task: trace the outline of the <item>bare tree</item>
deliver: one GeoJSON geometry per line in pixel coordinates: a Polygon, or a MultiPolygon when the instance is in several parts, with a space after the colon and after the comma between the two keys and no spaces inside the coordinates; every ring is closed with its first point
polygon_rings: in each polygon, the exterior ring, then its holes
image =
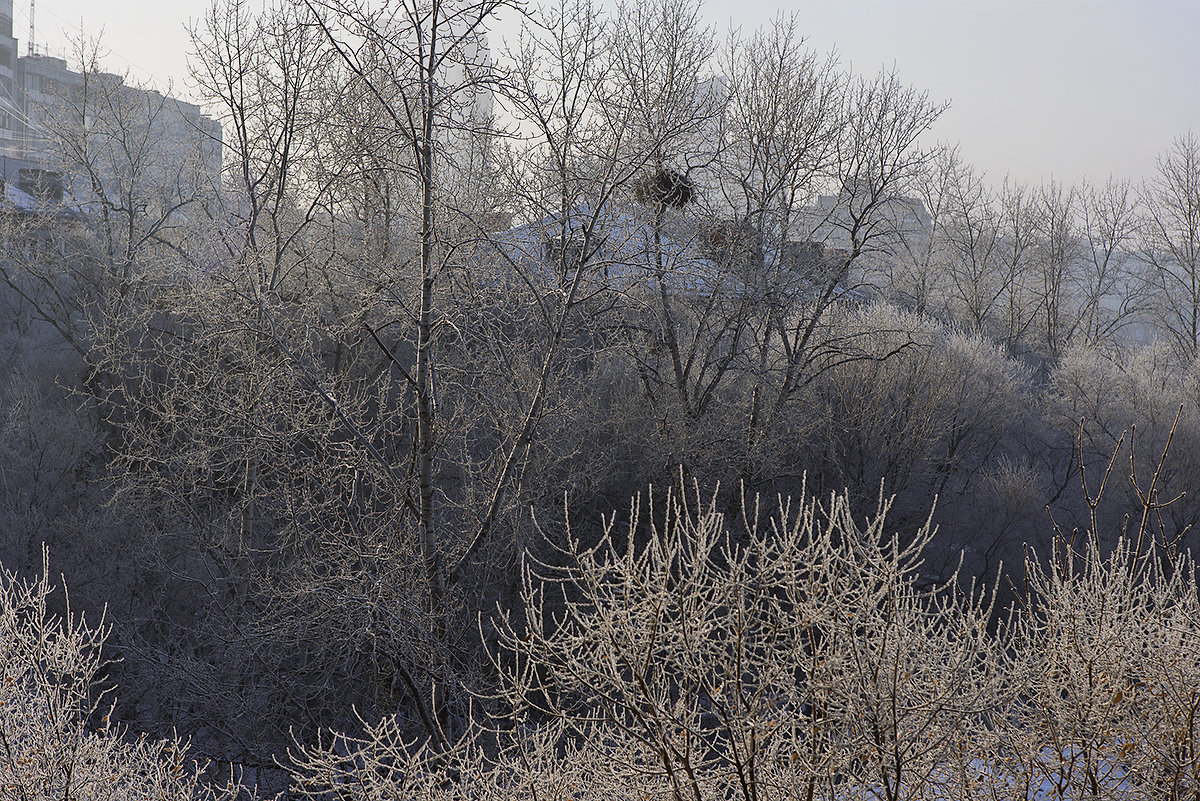
{"type": "Polygon", "coordinates": [[[1065,188],[1054,181],[1041,186],[1033,195],[1036,236],[1035,259],[1040,279],[1038,293],[1042,319],[1041,337],[1043,346],[1052,358],[1060,353],[1065,342],[1071,338],[1078,324],[1079,314],[1077,300],[1079,241],[1076,225],[1078,198],[1075,188],[1065,188]]]}
{"type": "Polygon", "coordinates": [[[796,220],[804,206],[813,203],[822,178],[832,165],[841,122],[840,106],[847,78],[836,66],[836,55],[822,56],[806,47],[798,31],[797,17],[775,19],[767,30],[755,31],[747,36],[731,34],[722,53],[722,68],[729,98],[722,130],[728,139],[719,164],[722,191],[736,218],[746,220],[765,237],[763,244],[780,254],[797,234],[796,220]]]}
{"type": "Polygon", "coordinates": [[[902,84],[894,73],[883,73],[873,79],[853,78],[843,94],[840,130],[827,176],[836,194],[828,196],[829,202],[809,211],[803,226],[809,239],[822,242],[827,252],[794,314],[777,316],[773,333],[775,350],[784,356],[772,378],[765,400],[750,420],[750,440],[758,441],[770,430],[798,389],[814,378],[816,365],[863,358],[850,343],[825,337],[826,313],[855,283],[852,270],[866,255],[893,252],[900,244],[899,228],[905,218],[905,188],[921,171],[934,153],[919,142],[947,106],[932,102],[928,96],[902,84]]]}
{"type": "Polygon", "coordinates": [[[735,354],[739,348],[740,321],[718,309],[716,288],[723,276],[703,276],[698,264],[694,219],[700,202],[698,176],[712,166],[720,146],[718,122],[725,96],[711,70],[716,47],[713,31],[701,21],[699,4],[688,0],[660,0],[652,3],[628,3],[612,32],[614,100],[631,132],[626,156],[639,174],[626,235],[628,270],[645,277],[631,299],[645,310],[641,316],[634,311],[626,331],[630,338],[630,352],[652,405],[678,408],[694,420],[703,416],[730,362],[716,354],[717,347],[735,354]],[[648,318],[650,326],[634,323],[639,316],[648,318]]]}
{"type": "Polygon", "coordinates": [[[99,360],[91,348],[106,320],[118,317],[147,282],[158,282],[177,259],[189,260],[193,226],[189,222],[205,199],[212,197],[218,177],[219,145],[197,121],[184,115],[171,98],[128,82],[128,77],[104,72],[100,67],[100,44],[80,39],[74,44],[79,77],[31,96],[26,124],[30,132],[29,146],[42,162],[35,207],[5,213],[5,253],[0,262],[0,279],[94,371],[99,360]]]}
{"type": "Polygon", "coordinates": [[[317,226],[328,203],[328,184],[320,180],[317,129],[324,113],[333,103],[328,75],[335,67],[319,33],[305,25],[297,8],[284,3],[255,14],[240,0],[214,3],[200,25],[191,31],[193,46],[192,72],[200,90],[228,128],[224,164],[227,187],[209,207],[222,253],[213,257],[246,272],[233,276],[249,298],[270,297],[298,268],[297,247],[308,230],[317,226]]]}
{"type": "MultiPolygon", "coordinates": [[[[1050,459],[1057,484],[1065,488],[1076,484],[1080,464],[1092,471],[1109,462],[1118,449],[1125,474],[1151,475],[1162,459],[1156,482],[1162,498],[1184,495],[1157,514],[1183,545],[1192,543],[1192,529],[1200,520],[1200,513],[1188,487],[1189,478],[1197,469],[1200,410],[1194,399],[1200,377],[1196,360],[1181,358],[1170,342],[1161,341],[1148,345],[1129,343],[1116,347],[1074,346],[1057,361],[1044,397],[1043,414],[1051,430],[1071,432],[1050,459]],[[1137,447],[1131,450],[1126,432],[1137,429],[1137,447]]],[[[1124,517],[1139,515],[1140,504],[1134,487],[1126,481],[1108,491],[1098,512],[1101,523],[1098,534],[1104,547],[1111,545],[1124,517]]],[[[1073,512],[1066,503],[1056,514],[1064,526],[1083,510],[1073,512]]]]}
{"type": "MultiPolygon", "coordinates": [[[[1027,594],[1011,635],[1014,648],[1005,669],[1017,691],[996,716],[998,743],[993,755],[980,761],[981,790],[1008,795],[1034,793],[1046,798],[1100,797],[1185,798],[1197,790],[1197,732],[1192,724],[1200,697],[1195,690],[1195,632],[1198,623],[1194,566],[1189,559],[1162,559],[1168,552],[1149,548],[1132,536],[1121,538],[1107,555],[1093,530],[1078,532],[1073,543],[1057,542],[1049,564],[1027,562],[1027,594]]],[[[1103,495],[1103,471],[1084,482],[1089,503],[1103,495]]]]}
{"type": "Polygon", "coordinates": [[[484,62],[479,42],[486,22],[502,4],[497,0],[451,4],[399,3],[374,8],[349,1],[309,4],[314,19],[339,57],[386,114],[392,135],[399,137],[406,150],[408,174],[420,196],[417,231],[420,279],[416,326],[415,364],[411,373],[417,408],[416,444],[418,525],[431,610],[441,609],[447,578],[434,504],[435,410],[433,375],[436,282],[445,256],[439,237],[438,198],[447,133],[472,125],[470,117],[462,117],[462,105],[476,92],[484,62]]]}
{"type": "Polygon", "coordinates": [[[926,210],[928,217],[917,221],[917,225],[901,231],[900,247],[895,258],[884,261],[885,278],[882,289],[886,297],[923,313],[949,313],[952,283],[947,278],[954,273],[948,244],[947,227],[952,224],[957,185],[963,166],[962,158],[957,148],[944,145],[937,148],[936,154],[911,184],[912,195],[926,210]]]}
{"type": "Polygon", "coordinates": [[[791,458],[806,464],[823,485],[845,487],[856,503],[869,503],[883,486],[895,489],[897,498],[891,517],[898,522],[923,521],[936,504],[934,519],[942,528],[927,552],[927,574],[948,574],[963,559],[973,575],[985,575],[996,567],[997,554],[1012,545],[985,520],[974,523],[970,535],[960,530],[986,499],[986,478],[1006,462],[1020,462],[1030,417],[1026,411],[1033,393],[1028,372],[985,335],[963,333],[925,317],[880,304],[865,308],[838,310],[830,315],[839,338],[856,343],[864,357],[830,366],[806,389],[802,401],[809,410],[813,428],[802,446],[790,451],[791,458]]]}
{"type": "Polygon", "coordinates": [[[1174,140],[1170,147],[1158,160],[1158,175],[1140,188],[1143,213],[1141,232],[1141,255],[1151,268],[1151,280],[1156,290],[1156,309],[1161,323],[1182,353],[1192,356],[1200,350],[1200,140],[1191,132],[1174,140]]]}
{"type": "Polygon", "coordinates": [[[1037,242],[1037,222],[1031,190],[1026,185],[1006,180],[1000,190],[996,201],[997,237],[996,245],[999,267],[1006,283],[1006,291],[1002,298],[1000,325],[1001,338],[1016,348],[1027,348],[1030,335],[1044,311],[1044,303],[1035,259],[1037,242]]]}
{"type": "Polygon", "coordinates": [[[948,221],[944,233],[950,255],[949,276],[953,306],[964,323],[973,330],[985,330],[1012,286],[1011,276],[998,266],[999,230],[991,194],[984,184],[983,177],[956,158],[946,164],[948,191],[948,221]]]}
{"type": "Polygon", "coordinates": [[[1080,225],[1084,241],[1081,320],[1080,324],[1084,341],[1093,344],[1110,341],[1136,323],[1136,318],[1143,310],[1145,289],[1142,278],[1134,268],[1134,256],[1137,215],[1136,198],[1129,184],[1108,180],[1103,187],[1085,186],[1081,191],[1080,225]]]}

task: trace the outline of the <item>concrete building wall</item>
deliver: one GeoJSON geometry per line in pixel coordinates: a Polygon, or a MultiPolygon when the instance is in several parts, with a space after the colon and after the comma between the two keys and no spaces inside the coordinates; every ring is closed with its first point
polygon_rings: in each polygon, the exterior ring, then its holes
{"type": "Polygon", "coordinates": [[[215,184],[219,182],[221,166],[221,123],[204,115],[196,105],[125,84],[122,76],[106,73],[84,74],[72,69],[64,59],[43,55],[17,56],[17,40],[12,35],[12,0],[0,0],[0,168],[6,181],[13,181],[14,164],[58,170],[69,167],[46,134],[49,126],[102,126],[107,123],[149,126],[153,135],[153,155],[162,170],[177,169],[184,159],[199,160],[215,184]]]}
{"type": "Polygon", "coordinates": [[[15,96],[19,111],[19,118],[15,127],[19,135],[19,149],[11,155],[34,161],[45,161],[48,156],[48,145],[45,135],[46,125],[60,123],[61,119],[51,123],[45,119],[51,111],[55,110],[83,84],[83,75],[69,69],[66,61],[60,58],[40,55],[18,57],[15,74],[16,91],[15,96]]]}
{"type": "Polygon", "coordinates": [[[20,107],[16,84],[17,41],[13,35],[13,0],[0,0],[0,154],[16,155],[20,137],[20,107]]]}

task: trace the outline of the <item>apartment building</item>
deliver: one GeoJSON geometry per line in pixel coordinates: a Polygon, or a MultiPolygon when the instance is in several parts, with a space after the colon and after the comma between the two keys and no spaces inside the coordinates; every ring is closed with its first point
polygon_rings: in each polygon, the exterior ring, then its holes
{"type": "Polygon", "coordinates": [[[0,0],[0,176],[6,184],[15,184],[35,173],[63,176],[68,194],[74,179],[69,158],[56,143],[60,138],[46,135],[51,131],[78,125],[80,131],[116,126],[140,126],[147,129],[145,140],[154,143],[147,157],[157,169],[177,169],[182,162],[195,162],[216,181],[221,169],[221,123],[204,115],[199,106],[126,84],[121,76],[107,73],[84,74],[72,69],[64,59],[42,54],[18,55],[17,39],[13,36],[13,0],[0,0]]]}

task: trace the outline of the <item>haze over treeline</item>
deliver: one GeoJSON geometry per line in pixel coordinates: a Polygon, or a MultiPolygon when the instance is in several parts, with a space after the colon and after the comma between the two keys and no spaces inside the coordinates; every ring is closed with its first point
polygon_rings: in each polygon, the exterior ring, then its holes
{"type": "MultiPolygon", "coordinates": [[[[811,47],[822,52],[836,49],[843,64],[867,73],[891,65],[910,82],[953,104],[938,122],[938,138],[961,143],[964,155],[998,184],[1007,175],[1023,181],[1105,181],[1109,175],[1137,181],[1154,173],[1154,157],[1179,132],[1200,127],[1200,106],[1194,102],[1190,77],[1200,71],[1200,57],[1190,39],[1200,26],[1200,7],[1185,0],[1149,0],[1135,4],[1113,0],[1061,0],[1051,5],[1028,0],[982,5],[940,0],[900,3],[877,0],[848,0],[839,4],[808,2],[790,4],[811,47]]],[[[187,100],[195,99],[189,78],[187,25],[204,16],[209,0],[182,0],[150,7],[132,0],[85,3],[76,0],[50,0],[37,4],[36,51],[57,55],[70,52],[69,40],[81,31],[102,32],[106,64],[112,72],[130,70],[138,81],[152,81],[161,89],[187,100]]],[[[780,5],[766,0],[710,0],[701,13],[722,32],[736,26],[748,31],[767,23],[779,13],[780,5]]],[[[494,44],[519,30],[519,14],[502,11],[488,29],[494,44]]],[[[14,27],[23,54],[29,25],[27,0],[16,0],[14,27]]],[[[617,6],[608,1],[599,6],[611,15],[617,6]]]]}
{"type": "Polygon", "coordinates": [[[944,105],[894,71],[859,73],[807,45],[795,19],[728,36],[712,30],[691,0],[648,0],[605,16],[584,0],[528,11],[520,37],[487,50],[478,36],[503,5],[495,0],[366,4],[330,0],[264,10],[219,2],[194,33],[194,80],[224,128],[218,168],[213,138],[167,126],[167,105],[98,70],[96,50],[80,47],[80,86],[49,93],[36,110],[47,175],[61,177],[62,199],[39,183],[10,188],[3,208],[0,529],[0,787],[21,797],[192,797],[282,792],[294,797],[701,798],[1189,797],[1200,790],[1200,607],[1192,562],[1200,425],[1200,138],[1181,130],[1144,184],[989,183],[954,146],[934,145],[944,105]]]}

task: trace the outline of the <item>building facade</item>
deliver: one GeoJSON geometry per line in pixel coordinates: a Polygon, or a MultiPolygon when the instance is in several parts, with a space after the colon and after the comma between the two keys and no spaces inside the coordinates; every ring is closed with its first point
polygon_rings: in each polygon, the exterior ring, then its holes
{"type": "Polygon", "coordinates": [[[31,170],[62,175],[69,194],[74,176],[71,153],[61,145],[76,131],[102,130],[107,126],[142,126],[150,134],[155,146],[147,156],[159,169],[174,169],[184,160],[199,161],[199,168],[211,174],[214,183],[220,178],[222,133],[220,123],[204,115],[199,106],[125,83],[122,76],[98,72],[85,74],[72,69],[64,59],[41,54],[18,55],[18,43],[13,34],[13,0],[0,0],[0,176],[6,184],[17,184],[23,172],[27,182],[31,170]]]}

